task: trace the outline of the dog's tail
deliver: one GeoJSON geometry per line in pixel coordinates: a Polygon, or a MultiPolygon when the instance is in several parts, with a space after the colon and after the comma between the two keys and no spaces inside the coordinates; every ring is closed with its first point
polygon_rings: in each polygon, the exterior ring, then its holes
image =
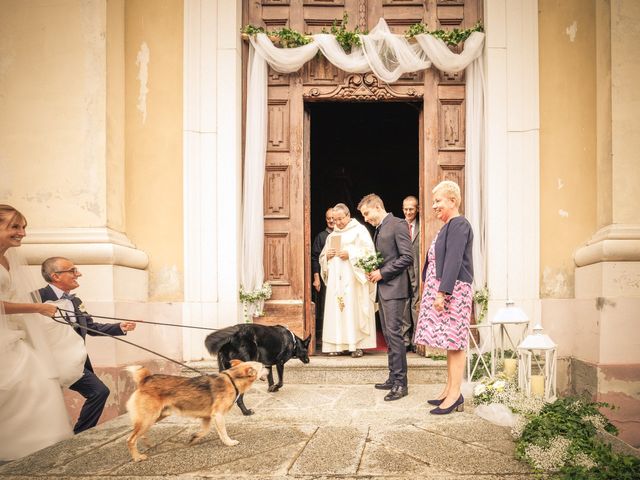
{"type": "Polygon", "coordinates": [[[205,345],[209,353],[212,355],[216,354],[224,344],[225,344],[230,340],[231,336],[238,332],[240,329],[241,325],[234,325],[214,332],[208,335],[205,340],[205,345]]]}
{"type": "Polygon", "coordinates": [[[145,367],[138,365],[132,365],[125,368],[131,375],[137,386],[138,386],[147,378],[152,375],[150,371],[145,367]]]}

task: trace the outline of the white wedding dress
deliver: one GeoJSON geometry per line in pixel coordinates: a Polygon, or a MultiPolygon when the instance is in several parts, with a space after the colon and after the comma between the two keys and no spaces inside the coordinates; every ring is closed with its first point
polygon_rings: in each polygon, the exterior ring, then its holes
{"type": "MultiPolygon", "coordinates": [[[[82,376],[86,351],[83,340],[71,327],[57,323],[52,319],[36,314],[5,315],[0,307],[0,461],[17,459],[72,436],[73,432],[63,398],[61,385],[70,385],[82,376]]],[[[17,294],[12,275],[0,265],[0,300],[21,303],[25,301],[17,294]]]]}

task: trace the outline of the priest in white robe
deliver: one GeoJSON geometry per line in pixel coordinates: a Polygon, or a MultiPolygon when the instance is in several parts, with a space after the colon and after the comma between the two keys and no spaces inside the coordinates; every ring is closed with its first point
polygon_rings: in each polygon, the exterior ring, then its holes
{"type": "Polygon", "coordinates": [[[362,349],[376,348],[375,312],[374,308],[376,291],[375,284],[369,282],[363,269],[356,266],[357,260],[375,253],[374,244],[366,227],[350,217],[349,209],[345,204],[339,203],[334,208],[335,229],[327,238],[324,248],[320,255],[321,274],[326,287],[323,333],[322,338],[322,352],[335,355],[347,350],[355,357],[362,357],[362,349]]]}

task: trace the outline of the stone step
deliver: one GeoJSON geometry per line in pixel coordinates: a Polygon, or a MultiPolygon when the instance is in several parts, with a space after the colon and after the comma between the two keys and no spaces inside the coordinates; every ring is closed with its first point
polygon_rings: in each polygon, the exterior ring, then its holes
{"type": "MultiPolygon", "coordinates": [[[[340,356],[332,357],[324,355],[317,355],[310,357],[310,364],[304,364],[295,358],[285,364],[284,383],[299,384],[344,384],[348,385],[371,384],[383,381],[388,377],[387,356],[386,352],[368,352],[362,357],[340,356]]],[[[444,383],[446,379],[446,360],[435,360],[412,353],[407,354],[409,384],[431,384],[444,383]]],[[[190,366],[206,373],[214,373],[218,371],[215,359],[206,361],[190,362],[190,366]]],[[[183,372],[186,376],[194,373],[186,368],[183,372]]],[[[274,368],[274,377],[277,382],[277,374],[274,368]]]]}

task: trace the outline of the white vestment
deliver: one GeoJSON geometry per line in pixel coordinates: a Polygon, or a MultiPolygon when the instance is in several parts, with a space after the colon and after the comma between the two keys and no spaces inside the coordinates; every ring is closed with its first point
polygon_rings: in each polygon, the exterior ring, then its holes
{"type": "Polygon", "coordinates": [[[335,228],[328,237],[320,257],[321,274],[326,288],[322,343],[322,352],[340,352],[346,350],[352,351],[376,347],[375,313],[374,307],[376,290],[374,284],[368,281],[362,268],[354,266],[359,259],[374,254],[375,248],[368,229],[353,218],[344,229],[335,228]],[[350,256],[346,261],[337,256],[327,260],[327,251],[334,243],[332,237],[340,237],[340,250],[346,250],[350,256]]]}

